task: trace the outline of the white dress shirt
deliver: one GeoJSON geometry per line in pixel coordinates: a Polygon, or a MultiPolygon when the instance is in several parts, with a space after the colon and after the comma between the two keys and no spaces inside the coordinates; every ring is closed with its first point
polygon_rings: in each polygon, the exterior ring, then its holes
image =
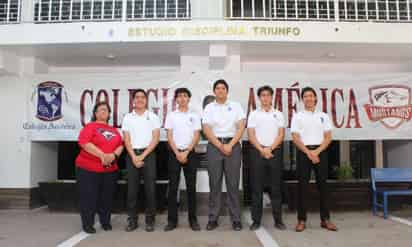
{"type": "Polygon", "coordinates": [[[173,141],[174,141],[178,149],[187,149],[192,142],[195,132],[201,130],[201,123],[199,114],[195,112],[189,110],[186,112],[182,112],[176,109],[176,111],[169,113],[166,118],[165,127],[168,130],[172,130],[173,141]]]}
{"type": "Polygon", "coordinates": [[[205,109],[203,114],[203,118],[202,123],[210,126],[213,132],[216,137],[224,138],[233,137],[237,130],[236,124],[241,120],[246,118],[245,114],[241,106],[238,102],[227,101],[223,104],[220,104],[215,101],[207,105],[205,109]]]}
{"type": "Polygon", "coordinates": [[[161,125],[160,120],[158,116],[152,112],[146,110],[143,114],[139,114],[134,111],[130,112],[131,113],[126,114],[122,122],[122,132],[128,132],[130,136],[131,142],[133,149],[142,149],[148,147],[152,140],[153,135],[152,134],[153,130],[159,129],[161,125]]]}
{"type": "Polygon", "coordinates": [[[293,115],[291,125],[291,133],[298,133],[304,145],[319,145],[323,142],[324,138],[324,133],[332,130],[332,124],[327,114],[323,112],[315,110],[314,112],[304,110],[293,115]]]}
{"type": "Polygon", "coordinates": [[[282,113],[278,110],[271,108],[268,112],[261,108],[251,112],[248,118],[248,126],[246,127],[255,129],[256,138],[259,144],[263,146],[268,147],[272,145],[279,133],[279,129],[285,127],[285,121],[282,113]]]}

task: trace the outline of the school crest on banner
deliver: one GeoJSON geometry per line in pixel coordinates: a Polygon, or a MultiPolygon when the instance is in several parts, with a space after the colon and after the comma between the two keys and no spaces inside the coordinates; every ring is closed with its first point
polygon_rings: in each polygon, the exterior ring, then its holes
{"type": "Polygon", "coordinates": [[[49,81],[38,84],[37,89],[37,110],[36,117],[41,120],[46,121],[54,121],[63,118],[62,111],[62,103],[63,85],[57,82],[49,81]]]}
{"type": "Polygon", "coordinates": [[[391,129],[395,129],[405,122],[411,120],[412,115],[411,92],[411,88],[407,86],[403,85],[386,85],[382,86],[377,86],[369,88],[369,96],[370,104],[366,104],[365,107],[368,117],[372,121],[379,121],[387,128],[391,129]]]}

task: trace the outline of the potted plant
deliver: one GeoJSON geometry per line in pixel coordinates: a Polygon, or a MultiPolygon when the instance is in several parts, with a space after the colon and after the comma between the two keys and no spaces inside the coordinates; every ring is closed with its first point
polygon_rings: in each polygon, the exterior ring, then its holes
{"type": "Polygon", "coordinates": [[[337,179],[341,181],[345,181],[348,180],[353,179],[353,176],[354,170],[350,164],[349,162],[346,162],[336,168],[335,170],[337,179]]]}

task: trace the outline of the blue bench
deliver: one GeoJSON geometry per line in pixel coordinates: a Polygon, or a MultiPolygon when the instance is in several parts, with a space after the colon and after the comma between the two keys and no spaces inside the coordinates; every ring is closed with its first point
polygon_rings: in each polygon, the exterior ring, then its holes
{"type": "Polygon", "coordinates": [[[376,215],[377,213],[377,208],[383,208],[384,218],[387,219],[388,215],[388,197],[395,195],[412,195],[412,189],[399,189],[377,188],[376,183],[382,183],[412,182],[412,168],[371,168],[371,176],[373,199],[373,214],[376,215]],[[381,196],[383,200],[383,203],[378,203],[378,195],[382,195],[381,196]]]}

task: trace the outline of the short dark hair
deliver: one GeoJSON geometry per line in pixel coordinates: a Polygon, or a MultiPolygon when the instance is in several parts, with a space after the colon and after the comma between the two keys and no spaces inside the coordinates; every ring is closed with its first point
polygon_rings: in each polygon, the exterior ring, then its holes
{"type": "Polygon", "coordinates": [[[174,93],[174,99],[176,99],[177,98],[179,94],[187,94],[188,97],[191,98],[191,93],[189,89],[187,88],[177,88],[174,93]]]}
{"type": "Polygon", "coordinates": [[[111,109],[109,103],[105,101],[102,101],[98,102],[94,105],[92,113],[91,121],[93,122],[97,120],[96,118],[96,114],[99,107],[101,106],[105,106],[107,107],[109,112],[109,116],[107,120],[107,123],[110,119],[110,117],[111,109]]]}
{"type": "Polygon", "coordinates": [[[261,93],[265,91],[268,91],[273,97],[274,92],[272,88],[273,87],[271,87],[267,85],[263,86],[259,88],[257,93],[260,98],[261,93]]]}
{"type": "Polygon", "coordinates": [[[213,85],[213,91],[215,91],[216,87],[220,84],[225,86],[226,90],[229,91],[229,87],[227,82],[223,79],[220,79],[216,81],[215,82],[213,85]]]}
{"type": "Polygon", "coordinates": [[[205,109],[206,106],[210,103],[214,101],[216,97],[213,95],[208,95],[204,97],[202,104],[202,108],[205,109]]]}
{"type": "Polygon", "coordinates": [[[134,99],[137,93],[143,93],[146,99],[148,98],[147,92],[143,89],[139,88],[139,89],[134,90],[132,97],[134,99]]]}
{"type": "Polygon", "coordinates": [[[312,92],[317,99],[317,94],[315,90],[311,87],[306,87],[302,89],[301,94],[301,95],[302,100],[304,95],[306,92],[312,92]]]}

